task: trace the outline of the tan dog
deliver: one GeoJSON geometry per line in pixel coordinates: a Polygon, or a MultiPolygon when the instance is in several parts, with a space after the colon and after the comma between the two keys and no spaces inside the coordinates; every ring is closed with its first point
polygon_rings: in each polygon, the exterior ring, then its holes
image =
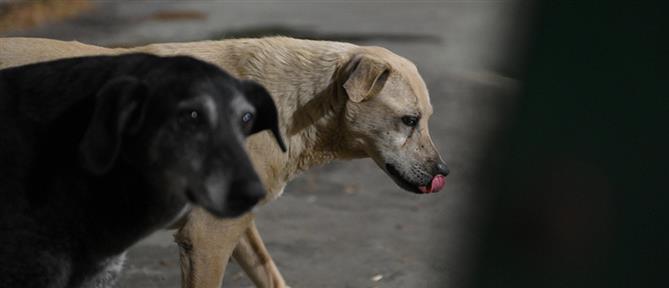
{"type": "MultiPolygon", "coordinates": [[[[402,188],[417,193],[435,192],[443,188],[448,170],[431,140],[428,130],[428,120],[432,112],[427,89],[414,64],[405,59],[381,47],[363,47],[345,43],[303,40],[280,37],[270,38],[157,44],[127,49],[112,49],[71,42],[24,38],[0,38],[0,68],[65,57],[88,55],[145,52],[163,55],[184,54],[215,63],[237,77],[256,80],[269,90],[278,106],[281,131],[286,138],[288,153],[281,153],[267,132],[249,138],[247,148],[254,165],[270,195],[270,200],[279,196],[287,182],[305,170],[332,160],[370,157],[402,188]]],[[[258,287],[285,287],[284,281],[263,244],[250,214],[231,220],[217,220],[202,210],[194,209],[182,223],[175,237],[181,248],[183,287],[219,288],[231,253],[258,287]]]]}

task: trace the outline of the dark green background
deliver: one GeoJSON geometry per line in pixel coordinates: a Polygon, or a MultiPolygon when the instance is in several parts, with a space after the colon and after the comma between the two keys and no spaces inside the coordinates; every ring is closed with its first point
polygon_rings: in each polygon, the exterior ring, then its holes
{"type": "Polygon", "coordinates": [[[668,158],[669,70],[667,63],[668,11],[666,5],[650,5],[629,1],[600,1],[596,4],[577,1],[542,1],[533,8],[527,65],[523,78],[525,87],[510,129],[498,136],[498,145],[491,145],[487,173],[495,188],[490,195],[484,235],[479,247],[478,261],[471,278],[474,287],[669,287],[666,280],[669,266],[669,220],[668,158]]]}

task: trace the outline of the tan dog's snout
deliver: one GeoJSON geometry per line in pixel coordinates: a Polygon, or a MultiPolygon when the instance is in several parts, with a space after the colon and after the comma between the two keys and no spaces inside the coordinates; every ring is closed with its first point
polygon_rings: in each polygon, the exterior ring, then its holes
{"type": "Polygon", "coordinates": [[[450,170],[446,162],[444,161],[439,152],[437,152],[437,149],[432,142],[431,138],[428,136],[429,143],[430,143],[433,150],[433,152],[431,152],[435,155],[433,156],[431,161],[430,162],[430,170],[433,177],[435,177],[439,175],[441,175],[445,177],[449,174],[450,174],[450,170]]]}
{"type": "Polygon", "coordinates": [[[406,190],[416,193],[422,194],[429,193],[434,193],[442,190],[446,183],[446,176],[450,175],[450,170],[445,162],[438,156],[436,158],[425,161],[411,159],[411,157],[401,157],[405,160],[376,160],[377,164],[386,163],[381,165],[384,169],[398,185],[406,190]]]}

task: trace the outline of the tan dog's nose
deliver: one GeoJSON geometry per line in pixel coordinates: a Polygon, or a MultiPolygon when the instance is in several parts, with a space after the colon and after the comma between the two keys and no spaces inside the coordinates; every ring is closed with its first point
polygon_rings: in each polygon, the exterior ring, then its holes
{"type": "Polygon", "coordinates": [[[437,173],[435,174],[440,174],[444,176],[447,176],[450,172],[449,168],[448,167],[445,163],[441,162],[440,161],[437,165],[437,170],[436,168],[437,173]]]}

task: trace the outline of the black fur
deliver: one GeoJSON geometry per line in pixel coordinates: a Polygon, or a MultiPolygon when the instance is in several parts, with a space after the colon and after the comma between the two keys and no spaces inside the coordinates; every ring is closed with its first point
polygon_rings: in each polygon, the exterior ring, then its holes
{"type": "Polygon", "coordinates": [[[190,200],[219,216],[236,216],[250,209],[265,193],[243,148],[244,136],[266,129],[272,130],[283,145],[277,129],[276,108],[265,90],[255,82],[237,80],[215,66],[187,57],[160,57],[141,54],[74,58],[7,69],[0,72],[0,287],[101,287],[107,284],[106,266],[135,242],[172,221],[190,200]],[[257,112],[255,124],[242,123],[241,118],[245,112],[257,112]]]}

